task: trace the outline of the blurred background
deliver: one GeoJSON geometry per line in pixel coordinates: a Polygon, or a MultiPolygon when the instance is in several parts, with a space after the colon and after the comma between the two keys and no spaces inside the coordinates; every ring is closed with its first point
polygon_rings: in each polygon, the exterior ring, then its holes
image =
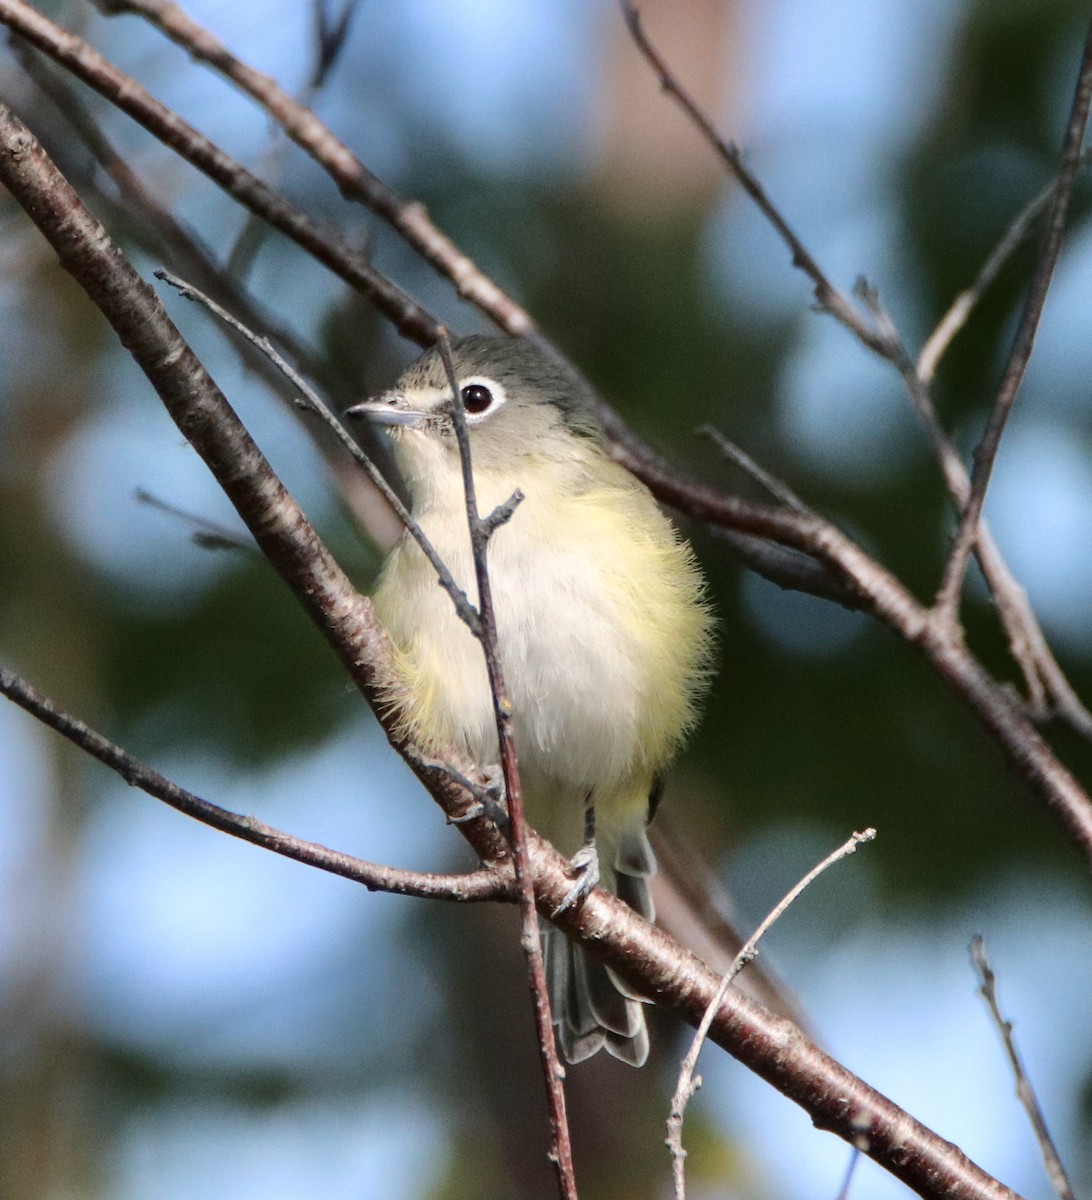
{"type": "MultiPolygon", "coordinates": [[[[543,1102],[513,912],[379,896],[224,837],[131,790],[10,705],[0,705],[0,1197],[258,1200],[552,1196],[543,1102]]],[[[363,0],[314,107],[379,176],[427,204],[436,222],[521,301],[641,434],[699,477],[743,487],[693,429],[711,422],[851,532],[924,598],[936,587],[952,517],[941,481],[895,376],[811,306],[807,280],[648,75],[609,0],[363,0]]],[[[1092,904],[1082,860],[967,713],[920,660],[873,622],[757,579],[708,530],[689,528],[720,614],[719,676],[703,724],[669,780],[664,817],[694,840],[751,928],[793,882],[853,830],[876,825],[879,840],[824,877],[770,935],[766,950],[826,1046],[850,1067],[1025,1196],[1047,1195],[1037,1154],[967,960],[970,936],[983,933],[1033,1079],[1078,1188],[1092,1186],[1092,904]]],[[[0,198],[0,654],[44,691],[187,787],[219,803],[355,855],[420,869],[470,869],[472,856],[394,755],[324,644],[255,553],[195,546],[185,514],[245,532],[134,366],[16,205],[0,198]]],[[[656,0],[643,6],[648,28],[839,285],[867,275],[915,349],[1056,163],[1088,15],[1080,0],[656,0]]],[[[1092,698],[1092,238],[1083,186],[1030,371],[1000,456],[986,512],[1078,692],[1092,698]]],[[[275,234],[254,240],[238,207],[107,105],[81,90],[82,102],[152,191],[325,363],[340,401],[382,388],[415,353],[347,289],[275,234]]],[[[42,4],[228,150],[371,250],[376,263],[461,333],[486,324],[298,152],[279,143],[261,112],[135,17],[106,20],[84,3],[42,4]]],[[[686,1125],[691,1196],[833,1197],[850,1162],[847,1148],[723,1054],[711,1051],[686,1125]]],[[[570,1096],[582,1197],[669,1195],[663,1125],[684,1031],[663,1016],[644,1072],[599,1059],[571,1071],[570,1096]]],[[[167,306],[346,568],[367,588],[379,556],[352,524],[308,431],[203,313],[167,294],[167,306]]],[[[1005,270],[941,365],[937,396],[945,423],[970,447],[994,391],[1033,253],[1023,250],[1005,270]]],[[[304,96],[314,66],[314,10],[308,0],[189,0],[186,8],[246,60],[304,96]]],[[[157,251],[7,47],[0,55],[0,90],[76,179],[103,185],[95,206],[143,272],[191,265],[157,251]]],[[[973,643],[994,668],[1011,675],[984,590],[973,582],[966,612],[973,643]]],[[[1050,737],[1079,777],[1092,781],[1092,748],[1062,729],[1050,737]]],[[[865,1160],[850,1193],[861,1200],[905,1191],[865,1160]]]]}

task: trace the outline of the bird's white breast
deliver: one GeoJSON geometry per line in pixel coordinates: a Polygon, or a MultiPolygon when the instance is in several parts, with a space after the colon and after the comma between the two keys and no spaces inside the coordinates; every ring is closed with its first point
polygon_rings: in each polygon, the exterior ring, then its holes
{"type": "MultiPolygon", "coordinates": [[[[627,774],[637,754],[640,692],[640,652],[603,579],[611,569],[610,554],[574,528],[560,528],[531,494],[490,542],[489,567],[503,672],[514,707],[519,755],[526,769],[589,787],[607,777],[627,774]]],[[[415,544],[405,540],[393,554],[376,597],[381,617],[396,643],[435,690],[424,724],[437,727],[437,742],[452,734],[474,760],[485,764],[497,758],[495,722],[481,647],[457,617],[450,599],[430,577],[432,572],[415,544]]],[[[478,599],[464,512],[423,513],[423,529],[473,603],[478,599]]]]}

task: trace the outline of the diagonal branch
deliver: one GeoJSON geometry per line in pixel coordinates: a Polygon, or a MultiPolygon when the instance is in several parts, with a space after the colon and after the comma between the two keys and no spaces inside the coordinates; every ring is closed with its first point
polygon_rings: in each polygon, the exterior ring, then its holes
{"type": "Polygon", "coordinates": [[[739,147],[723,138],[645,32],[637,5],[631,0],[619,0],[624,20],[635,44],[658,78],[662,90],[676,102],[702,137],[714,150],[740,185],[766,218],[790,251],[793,266],[802,271],[812,282],[817,305],[853,332],[861,342],[884,358],[890,357],[891,348],[883,331],[867,321],[846,295],[834,285],[755,176],[746,165],[739,147]]]}
{"type": "Polygon", "coordinates": [[[1046,1173],[1058,1200],[1076,1200],[1076,1195],[1048,1127],[1042,1110],[1015,1041],[1012,1022],[1005,1019],[1002,1013],[997,992],[997,979],[987,957],[983,938],[979,934],[972,939],[970,951],[973,966],[981,982],[979,990],[1001,1037],[1016,1083],[1017,1098],[1024,1107],[1040,1150],[1046,1173]]]}
{"type": "MultiPolygon", "coordinates": [[[[932,382],[941,359],[1003,267],[1017,250],[1028,240],[1036,223],[1050,207],[1060,186],[1057,176],[1045,187],[1017,214],[984,262],[972,282],[957,295],[919,352],[915,364],[917,377],[927,386],[932,382]]],[[[1082,153],[1080,166],[1087,166],[1092,153],[1086,150],[1082,153]]]]}
{"type": "Polygon", "coordinates": [[[668,1131],[667,1144],[671,1153],[675,1200],[685,1200],[685,1165],[686,1151],[682,1143],[683,1123],[686,1107],[702,1084],[701,1077],[695,1075],[699,1055],[719,1008],[736,978],[758,955],[758,943],[810,884],[834,864],[855,853],[858,846],[875,839],[876,831],[871,827],[861,832],[856,832],[836,850],[827,856],[798,881],[766,917],[739,951],[729,969],[724,975],[698,1026],[690,1047],[682,1061],[667,1122],[668,1131]]]}
{"type": "Polygon", "coordinates": [[[0,21],[54,59],[144,126],[147,130],[223,188],[229,195],[289,237],[365,296],[402,334],[426,346],[436,340],[436,319],[345,242],[339,234],[318,224],[174,113],[82,39],[63,30],[21,0],[0,0],[0,21]]]}
{"type": "Polygon", "coordinates": [[[525,335],[535,328],[530,316],[430,221],[423,204],[402,199],[393,188],[372,173],[348,147],[310,110],[270,77],[238,59],[212,33],[189,17],[179,5],[168,0],[96,0],[97,6],[106,13],[136,13],[152,23],[192,57],[210,66],[260,104],[279,124],[286,134],[328,172],[346,198],[359,202],[385,220],[428,263],[451,282],[460,296],[473,303],[510,335],[525,335]]]}
{"type": "Polygon", "coordinates": [[[1092,101],[1092,25],[1087,33],[1059,168],[1039,256],[993,410],[981,440],[975,451],[970,491],[936,599],[935,616],[938,621],[954,625],[958,618],[959,600],[968,563],[974,545],[992,469],[1008,419],[1029,362],[1039,324],[1063,242],[1067,214],[1077,174],[1092,101]]]}
{"type": "Polygon", "coordinates": [[[424,898],[466,902],[512,899],[511,874],[494,868],[481,868],[468,874],[451,875],[404,870],[362,860],[280,831],[249,816],[239,815],[210,802],[181,787],[56,704],[15,673],[0,666],[0,693],[106,766],[120,774],[125,781],[203,824],[288,858],[363,884],[368,890],[424,898]]]}
{"type": "Polygon", "coordinates": [[[167,271],[159,269],[154,272],[155,276],[177,290],[183,298],[201,304],[220,320],[232,328],[254,347],[286,378],[300,391],[302,399],[297,402],[300,408],[318,417],[333,433],[342,446],[365,472],[372,484],[391,508],[436,572],[439,584],[448,594],[458,615],[473,633],[478,637],[479,618],[477,613],[417,521],[369,457],[322,398],[284,358],[266,337],[257,335],[240,320],[197,288],[167,271]]]}

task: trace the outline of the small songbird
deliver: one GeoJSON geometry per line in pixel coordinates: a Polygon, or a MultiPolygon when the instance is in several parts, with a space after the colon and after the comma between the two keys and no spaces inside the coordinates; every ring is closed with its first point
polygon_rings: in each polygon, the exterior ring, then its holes
{"type": "MultiPolygon", "coordinates": [[[[502,668],[512,703],[519,770],[528,820],[565,855],[577,855],[593,833],[600,882],[649,919],[654,915],[647,882],[656,865],[646,834],[663,772],[692,724],[709,675],[711,618],[695,558],[643,485],[610,458],[584,384],[570,370],[525,340],[471,335],[450,344],[467,421],[479,510],[487,514],[519,489],[526,497],[489,543],[488,559],[502,668]]],[[[429,754],[453,745],[483,768],[496,764],[500,752],[482,648],[459,618],[417,543],[405,533],[386,559],[374,596],[375,609],[393,641],[401,729],[429,754]]],[[[451,391],[439,351],[434,347],[408,367],[391,390],[349,411],[389,427],[396,461],[410,494],[412,514],[472,603],[477,597],[458,448],[450,415],[451,391]]],[[[614,974],[554,928],[544,938],[550,996],[563,1054],[573,1064],[603,1049],[638,1067],[648,1056],[648,1038],[641,1002],[614,974]]]]}

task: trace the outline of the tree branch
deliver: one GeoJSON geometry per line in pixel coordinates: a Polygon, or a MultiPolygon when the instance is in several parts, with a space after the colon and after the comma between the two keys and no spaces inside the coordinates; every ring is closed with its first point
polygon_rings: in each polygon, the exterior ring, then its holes
{"type": "MultiPolygon", "coordinates": [[[[957,295],[920,350],[915,363],[917,376],[926,386],[932,382],[941,359],[956,336],[963,328],[974,310],[1009,259],[1028,239],[1035,224],[1050,207],[1060,186],[1057,176],[1031,200],[1011,222],[996,245],[987,257],[971,284],[957,295]]],[[[1080,166],[1087,166],[1091,151],[1085,150],[1081,156],[1080,166]]]]}
{"type": "Polygon", "coordinates": [[[1017,1096],[1029,1119],[1041,1154],[1048,1179],[1059,1200],[1076,1200],[1076,1195],[1050,1133],[1033,1087],[1016,1045],[1011,1022],[1005,1019],[1001,1011],[997,991],[997,980],[986,955],[984,941],[981,936],[975,936],[970,945],[971,960],[980,980],[980,991],[1001,1037],[1016,1083],[1017,1096]]]}
{"type": "Polygon", "coordinates": [[[1039,323],[1063,242],[1068,209],[1081,160],[1082,147],[1092,104],[1092,26],[1088,28],[1059,168],[1039,256],[990,420],[974,453],[970,491],[936,599],[935,614],[938,621],[955,623],[966,569],[973,548],[991,474],[1004,430],[1029,362],[1039,323]]]}
{"type": "Polygon", "coordinates": [[[667,1123],[668,1131],[667,1143],[672,1157],[673,1179],[676,1200],[685,1200],[685,1150],[682,1142],[683,1122],[687,1105],[702,1084],[701,1078],[695,1075],[699,1055],[719,1008],[736,978],[757,957],[759,941],[812,882],[838,861],[855,853],[858,846],[875,839],[876,829],[870,828],[862,832],[857,832],[798,881],[767,916],[738,952],[729,970],[725,973],[715,994],[699,1023],[690,1047],[681,1064],[667,1123]]]}
{"type": "Polygon", "coordinates": [[[439,347],[451,394],[449,408],[460,456],[466,512],[478,597],[477,620],[471,630],[482,648],[488,673],[507,805],[521,924],[521,947],[525,958],[541,1062],[549,1106],[551,1139],[550,1158],[555,1168],[560,1196],[565,1200],[578,1200],[563,1082],[565,1072],[559,1060],[547,982],[528,845],[529,827],[525,814],[514,732],[514,710],[504,677],[488,565],[488,543],[501,525],[511,518],[524,495],[519,491],[483,519],[478,508],[467,419],[446,331],[441,331],[439,347]]]}
{"type": "Polygon", "coordinates": [[[465,902],[514,899],[511,872],[485,867],[468,874],[442,874],[411,871],[369,862],[290,835],[247,815],[236,814],[210,802],[181,787],[56,704],[15,673],[0,666],[0,693],[94,758],[119,774],[128,783],[201,823],[272,852],[364,885],[368,890],[424,898],[465,902]]]}
{"type": "Polygon", "coordinates": [[[400,197],[390,186],[369,171],[356,155],[309,109],[268,76],[239,60],[211,33],[169,0],[94,0],[98,8],[108,14],[135,13],[149,21],[196,60],[204,62],[257,102],[281,127],[288,136],[328,172],[346,198],[360,203],[386,221],[422,258],[453,284],[459,296],[471,302],[512,336],[524,335],[535,329],[531,317],[431,222],[423,205],[400,197]]]}
{"type": "Polygon", "coordinates": [[[772,200],[758,179],[745,164],[739,147],[723,138],[648,37],[642,23],[639,10],[633,0],[619,0],[625,23],[637,48],[655,73],[663,91],[678,104],[698,132],[714,151],[790,250],[792,265],[802,271],[812,282],[817,306],[851,330],[864,344],[883,357],[889,357],[891,349],[883,331],[870,324],[842,291],[834,285],[772,200]]]}
{"type": "Polygon", "coordinates": [[[436,319],[355,251],[336,233],[319,225],[148,93],[136,80],[125,74],[82,39],[61,29],[21,0],[0,0],[0,21],[32,43],[145,127],[149,132],[213,180],[232,197],[293,240],[365,296],[405,336],[425,346],[436,341],[436,319]]]}

